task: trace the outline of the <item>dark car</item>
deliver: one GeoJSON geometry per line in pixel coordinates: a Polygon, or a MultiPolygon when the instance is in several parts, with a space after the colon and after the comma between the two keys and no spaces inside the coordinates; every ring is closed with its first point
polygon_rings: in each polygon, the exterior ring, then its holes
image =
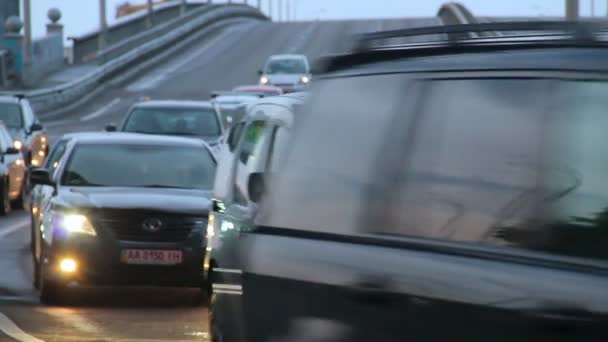
{"type": "Polygon", "coordinates": [[[170,135],[199,138],[204,140],[215,152],[222,142],[222,137],[224,133],[224,126],[219,113],[211,102],[202,101],[147,100],[139,102],[132,106],[122,124],[117,128],[112,125],[107,125],[106,130],[110,131],[119,130],[117,131],[151,134],[170,135]]]}
{"type": "Polygon", "coordinates": [[[4,122],[13,140],[13,146],[22,152],[26,165],[36,167],[42,165],[48,153],[49,147],[48,138],[44,129],[34,112],[28,100],[22,97],[0,96],[0,121],[4,122]]]}
{"type": "Polygon", "coordinates": [[[210,318],[214,341],[608,341],[608,169],[608,114],[608,44],[594,26],[530,22],[430,28],[379,33],[364,37],[356,52],[324,60],[324,74],[318,78],[303,112],[308,116],[297,128],[284,168],[270,180],[254,226],[241,228],[234,257],[239,259],[238,267],[233,267],[229,284],[214,288],[210,318]],[[438,41],[429,44],[393,45],[390,40],[421,34],[442,34],[438,41]],[[485,30],[505,32],[503,36],[467,39],[460,34],[485,30]],[[523,37],[507,29],[527,31],[523,37]]]}
{"type": "Polygon", "coordinates": [[[97,133],[71,137],[53,175],[46,169],[32,169],[31,180],[33,184],[53,187],[39,202],[40,220],[34,236],[34,250],[40,251],[36,266],[38,282],[42,301],[48,303],[62,299],[67,286],[173,286],[196,287],[206,290],[202,265],[205,249],[205,235],[216,163],[207,145],[202,140],[175,137],[120,133],[97,133]]]}

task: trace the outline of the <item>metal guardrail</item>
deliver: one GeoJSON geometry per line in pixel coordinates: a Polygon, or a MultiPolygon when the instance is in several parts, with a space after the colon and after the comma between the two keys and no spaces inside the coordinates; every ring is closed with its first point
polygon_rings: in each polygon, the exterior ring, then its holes
{"type": "MultiPolygon", "coordinates": [[[[106,42],[107,46],[112,46],[121,42],[143,31],[153,31],[157,24],[160,26],[167,22],[180,18],[180,1],[175,1],[161,4],[155,6],[154,19],[155,25],[152,29],[148,29],[147,24],[147,15],[146,11],[135,13],[117,20],[117,22],[108,27],[106,34],[106,42]]],[[[100,31],[96,30],[77,37],[68,37],[74,42],[73,49],[73,59],[75,63],[89,62],[96,59],[98,52],[100,31]]],[[[187,6],[188,10],[186,13],[197,10],[198,8],[207,6],[207,4],[199,2],[195,3],[190,2],[187,6]]]]}
{"type": "Polygon", "coordinates": [[[83,97],[90,93],[106,81],[119,74],[130,66],[143,62],[148,58],[170,47],[193,32],[200,30],[219,22],[237,18],[264,20],[269,19],[258,10],[249,6],[237,4],[228,4],[226,5],[213,5],[197,18],[182,26],[177,28],[154,40],[144,44],[110,61],[94,71],[68,83],[50,88],[24,92],[2,92],[2,94],[9,95],[22,94],[29,99],[35,110],[41,113],[57,109],[83,97]]]}
{"type": "Polygon", "coordinates": [[[158,25],[150,29],[145,30],[119,42],[97,53],[96,59],[99,64],[102,64],[119,56],[142,44],[179,27],[185,25],[190,21],[199,16],[207,12],[215,9],[218,5],[205,5],[205,6],[191,10],[184,15],[170,20],[169,21],[158,25]]]}

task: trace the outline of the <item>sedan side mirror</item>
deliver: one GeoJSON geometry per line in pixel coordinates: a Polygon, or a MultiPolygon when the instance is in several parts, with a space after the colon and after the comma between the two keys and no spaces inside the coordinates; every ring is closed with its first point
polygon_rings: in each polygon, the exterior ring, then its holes
{"type": "Polygon", "coordinates": [[[249,175],[247,186],[248,195],[251,201],[255,203],[259,203],[261,201],[262,197],[266,191],[266,186],[264,177],[264,173],[253,173],[249,175]]]}
{"type": "Polygon", "coordinates": [[[30,130],[31,132],[38,131],[42,131],[44,129],[42,125],[39,123],[34,123],[30,126],[30,130]]]}
{"type": "Polygon", "coordinates": [[[48,170],[43,168],[36,168],[31,170],[30,175],[30,183],[34,185],[47,185],[54,186],[54,182],[51,180],[50,175],[48,170]]]}
{"type": "Polygon", "coordinates": [[[264,74],[264,71],[260,69],[259,71],[258,69],[258,75],[261,76],[264,74]]]}
{"type": "Polygon", "coordinates": [[[105,126],[105,131],[108,132],[116,132],[117,130],[117,129],[116,125],[112,124],[109,124],[105,126]]]}
{"type": "Polygon", "coordinates": [[[12,146],[11,146],[6,149],[5,154],[11,155],[20,153],[20,150],[12,146]]]}

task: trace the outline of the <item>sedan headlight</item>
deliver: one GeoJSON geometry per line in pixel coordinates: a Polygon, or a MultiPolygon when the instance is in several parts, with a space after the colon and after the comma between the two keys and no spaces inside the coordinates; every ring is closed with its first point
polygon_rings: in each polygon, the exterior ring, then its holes
{"type": "Polygon", "coordinates": [[[310,83],[310,77],[306,76],[303,76],[300,78],[300,82],[304,84],[306,84],[310,83]]]}
{"type": "Polygon", "coordinates": [[[13,147],[17,149],[17,150],[21,150],[22,149],[24,145],[23,141],[19,140],[14,140],[13,145],[13,147]]]}
{"type": "Polygon", "coordinates": [[[269,83],[270,81],[270,79],[266,76],[262,76],[260,79],[260,84],[265,85],[269,83]]]}
{"type": "Polygon", "coordinates": [[[86,216],[80,214],[66,213],[61,213],[57,212],[54,216],[54,221],[55,227],[63,231],[69,235],[74,234],[81,234],[85,235],[96,236],[97,234],[95,230],[86,216]]]}

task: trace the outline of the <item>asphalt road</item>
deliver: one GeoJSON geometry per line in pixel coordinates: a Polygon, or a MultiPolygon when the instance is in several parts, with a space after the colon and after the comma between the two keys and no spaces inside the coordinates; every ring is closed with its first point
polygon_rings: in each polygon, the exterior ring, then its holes
{"type": "MultiPolygon", "coordinates": [[[[277,53],[303,53],[313,60],[326,53],[337,52],[348,48],[347,38],[350,34],[415,26],[439,24],[438,19],[420,19],[285,23],[246,22],[226,28],[200,40],[142,75],[118,84],[111,84],[88,102],[60,117],[42,117],[53,142],[63,134],[70,132],[102,130],[106,124],[120,122],[129,106],[142,96],[149,96],[155,99],[208,99],[210,92],[216,90],[228,90],[238,85],[255,84],[258,78],[257,72],[269,55],[277,53]]],[[[73,291],[69,306],[53,307],[40,305],[32,285],[32,266],[29,251],[29,218],[26,212],[13,212],[8,217],[0,218],[0,341],[55,341],[59,342],[82,341],[208,341],[207,308],[194,304],[197,290],[169,289],[80,289],[73,291]]]]}

